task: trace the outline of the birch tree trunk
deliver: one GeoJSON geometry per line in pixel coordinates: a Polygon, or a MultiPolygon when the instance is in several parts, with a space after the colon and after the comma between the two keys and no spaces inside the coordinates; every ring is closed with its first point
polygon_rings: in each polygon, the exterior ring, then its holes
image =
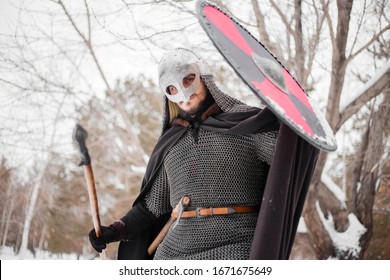
{"type": "Polygon", "coordinates": [[[23,259],[27,253],[29,241],[30,229],[33,217],[34,217],[35,209],[40,189],[41,189],[46,171],[47,168],[50,163],[51,156],[48,156],[45,162],[44,166],[42,170],[39,174],[35,181],[27,209],[23,227],[22,238],[20,249],[20,258],[23,259]]]}
{"type": "Polygon", "coordinates": [[[53,126],[50,137],[49,141],[48,150],[46,157],[43,161],[43,166],[41,171],[38,175],[35,181],[32,193],[30,198],[26,212],[26,216],[24,221],[20,251],[20,258],[24,258],[25,254],[27,253],[29,241],[30,229],[33,217],[34,217],[35,209],[39,193],[40,190],[44,183],[44,178],[47,170],[51,162],[52,158],[52,151],[54,147],[55,139],[57,131],[57,127],[60,117],[62,108],[63,108],[66,97],[67,96],[63,96],[58,106],[56,115],[54,119],[53,126]]]}
{"type": "Polygon", "coordinates": [[[9,230],[9,225],[10,227],[12,212],[13,214],[14,202],[15,201],[14,197],[11,197],[10,200],[9,204],[7,204],[7,214],[4,218],[3,222],[5,225],[2,237],[1,246],[6,246],[7,239],[9,230]]]}

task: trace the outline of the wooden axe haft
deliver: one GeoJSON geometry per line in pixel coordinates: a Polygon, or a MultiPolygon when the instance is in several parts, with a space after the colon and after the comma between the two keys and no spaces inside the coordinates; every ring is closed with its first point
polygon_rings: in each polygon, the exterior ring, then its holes
{"type": "MultiPolygon", "coordinates": [[[[83,166],[88,189],[88,193],[93,221],[95,231],[98,238],[102,236],[100,225],[101,227],[98,202],[93,172],[91,164],[91,160],[88,151],[88,149],[85,142],[88,136],[87,132],[81,125],[77,124],[76,125],[73,132],[73,138],[74,142],[79,148],[82,159],[78,166],[83,166]]],[[[101,259],[106,259],[104,251],[100,255],[101,259]]]]}

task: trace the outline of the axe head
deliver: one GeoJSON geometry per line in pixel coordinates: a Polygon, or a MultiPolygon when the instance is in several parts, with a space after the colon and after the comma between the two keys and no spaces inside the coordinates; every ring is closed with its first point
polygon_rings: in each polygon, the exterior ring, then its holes
{"type": "Polygon", "coordinates": [[[86,141],[88,134],[86,130],[80,125],[78,124],[77,123],[73,131],[73,140],[75,145],[79,148],[81,156],[81,161],[79,164],[79,166],[85,165],[89,165],[91,160],[88,151],[85,141],[86,141]]]}

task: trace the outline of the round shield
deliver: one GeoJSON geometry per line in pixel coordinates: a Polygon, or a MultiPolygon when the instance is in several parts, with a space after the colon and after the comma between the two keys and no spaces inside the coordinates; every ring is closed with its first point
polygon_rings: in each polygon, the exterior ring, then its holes
{"type": "Polygon", "coordinates": [[[313,106],[314,102],[310,102],[307,95],[298,83],[275,57],[257,40],[243,27],[234,19],[211,2],[205,1],[197,1],[197,15],[201,25],[217,48],[236,72],[246,83],[251,89],[276,115],[299,135],[313,145],[321,149],[328,151],[333,151],[337,149],[336,141],[333,133],[329,125],[319,110],[313,106]]]}

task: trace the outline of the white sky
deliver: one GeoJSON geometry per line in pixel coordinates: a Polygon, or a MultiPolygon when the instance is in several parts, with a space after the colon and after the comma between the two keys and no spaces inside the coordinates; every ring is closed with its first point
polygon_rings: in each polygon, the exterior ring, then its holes
{"type": "Polygon", "coordinates": [[[7,24],[11,23],[10,21],[14,18],[15,14],[15,10],[11,8],[10,4],[8,0],[1,0],[0,3],[0,33],[2,33],[6,31],[7,24]]]}

